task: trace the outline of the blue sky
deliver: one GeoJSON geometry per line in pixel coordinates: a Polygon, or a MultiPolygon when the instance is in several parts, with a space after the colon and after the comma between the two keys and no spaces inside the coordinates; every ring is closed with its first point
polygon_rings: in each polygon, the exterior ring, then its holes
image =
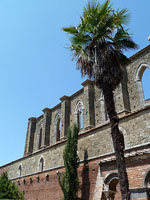
{"type": "MultiPolygon", "coordinates": [[[[61,30],[62,27],[73,25],[77,25],[83,10],[83,7],[87,4],[88,0],[57,0],[53,1],[49,0],[0,0],[0,93],[1,91],[0,100],[0,121],[1,125],[0,138],[0,166],[23,156],[28,119],[30,117],[37,117],[42,114],[42,109],[46,107],[52,107],[58,103],[59,103],[59,98],[64,95],[70,95],[79,90],[84,79],[81,79],[80,72],[76,71],[75,62],[72,61],[71,54],[66,47],[69,44],[68,35],[61,30]]],[[[150,33],[149,25],[150,15],[150,0],[123,0],[112,0],[113,6],[115,9],[120,8],[127,8],[132,16],[128,27],[130,33],[132,33],[134,41],[139,44],[139,50],[145,47],[150,43],[147,38],[150,33]]],[[[138,50],[126,52],[126,56],[130,56],[137,52],[138,50]]],[[[145,74],[145,84],[148,82],[149,74],[145,74]]],[[[146,96],[149,92],[147,86],[146,96]]]]}

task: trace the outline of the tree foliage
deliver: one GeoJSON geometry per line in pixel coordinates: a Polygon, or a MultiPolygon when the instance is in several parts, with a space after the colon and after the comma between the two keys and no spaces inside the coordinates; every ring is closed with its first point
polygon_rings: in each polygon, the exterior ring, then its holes
{"type": "Polygon", "coordinates": [[[62,29],[70,35],[70,43],[71,41],[70,49],[73,54],[73,58],[77,60],[77,67],[81,72],[82,76],[87,75],[90,79],[94,79],[99,87],[103,90],[103,84],[109,84],[113,90],[118,86],[122,78],[122,71],[121,66],[124,66],[129,60],[124,54],[124,50],[137,48],[137,46],[132,39],[131,36],[125,28],[125,26],[129,20],[129,15],[126,9],[118,10],[115,11],[112,7],[109,0],[107,0],[102,4],[96,1],[90,1],[84,9],[83,14],[80,18],[80,22],[77,26],[73,26],[62,29]]]}
{"type": "Polygon", "coordinates": [[[77,171],[79,158],[78,157],[77,151],[78,137],[78,129],[76,125],[74,125],[73,129],[68,129],[66,146],[65,147],[63,154],[64,163],[65,171],[64,173],[59,173],[58,176],[59,183],[63,192],[64,198],[64,200],[74,200],[78,199],[77,196],[79,182],[78,184],[78,175],[77,171]]]}
{"type": "Polygon", "coordinates": [[[90,1],[84,9],[83,14],[80,18],[80,22],[77,26],[73,26],[62,29],[70,35],[70,40],[71,42],[70,49],[73,54],[73,58],[76,59],[77,70],[78,68],[81,72],[82,77],[83,76],[87,75],[90,79],[95,80],[96,85],[102,90],[104,96],[105,104],[107,111],[111,124],[111,133],[115,152],[119,178],[120,182],[120,187],[122,196],[122,200],[129,200],[130,198],[128,179],[126,171],[125,161],[124,156],[124,140],[118,128],[119,120],[115,109],[114,96],[113,92],[116,88],[121,82],[123,78],[123,67],[128,64],[129,60],[124,54],[124,50],[137,48],[137,44],[132,40],[131,36],[128,31],[125,27],[129,19],[129,15],[126,9],[118,10],[115,11],[110,3],[110,0],[106,0],[105,2],[101,4],[99,2],[92,0],[94,1],[90,1]]]}
{"type": "Polygon", "coordinates": [[[7,172],[5,172],[1,175],[0,180],[0,199],[5,199],[20,200],[24,200],[24,192],[19,192],[19,190],[17,186],[16,186],[14,182],[11,182],[8,178],[7,172]]]}

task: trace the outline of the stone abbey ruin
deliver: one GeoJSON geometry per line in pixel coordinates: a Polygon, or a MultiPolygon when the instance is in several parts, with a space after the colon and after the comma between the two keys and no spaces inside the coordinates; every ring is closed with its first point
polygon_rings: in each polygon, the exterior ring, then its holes
{"type": "MultiPolygon", "coordinates": [[[[83,88],[70,96],[64,96],[60,98],[61,102],[52,108],[47,108],[43,109],[43,114],[37,118],[33,117],[29,118],[25,145],[24,156],[19,159],[0,167],[0,174],[7,170],[9,179],[13,181],[18,185],[20,189],[25,191],[25,199],[32,200],[59,200],[62,196],[62,192],[57,179],[57,173],[64,171],[63,160],[63,152],[66,140],[67,129],[76,123],[80,129],[78,143],[78,153],[80,160],[80,164],[78,169],[80,186],[79,192],[79,196],[86,200],[104,200],[108,199],[117,200],[121,199],[119,188],[115,157],[110,132],[110,123],[107,117],[103,95],[92,81],[88,80],[82,83],[83,88]]],[[[118,115],[120,119],[119,127],[125,139],[125,155],[127,171],[129,179],[129,184],[132,200],[143,200],[150,199],[150,99],[144,99],[141,79],[146,68],[150,68],[150,45],[143,49],[131,57],[131,62],[124,70],[124,76],[121,84],[115,91],[115,104],[118,115]]]]}

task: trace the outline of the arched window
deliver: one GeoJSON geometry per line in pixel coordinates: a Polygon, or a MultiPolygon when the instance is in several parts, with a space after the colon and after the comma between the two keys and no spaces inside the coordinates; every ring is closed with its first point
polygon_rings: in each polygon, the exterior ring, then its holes
{"type": "Polygon", "coordinates": [[[79,130],[83,128],[83,112],[82,108],[80,108],[77,113],[77,123],[79,130]]]}
{"type": "Polygon", "coordinates": [[[118,175],[117,173],[114,173],[110,174],[105,178],[104,183],[104,187],[103,198],[101,199],[112,199],[110,200],[117,199],[121,199],[120,187],[118,175]]]}
{"type": "Polygon", "coordinates": [[[150,93],[148,89],[149,82],[150,70],[150,64],[148,63],[141,63],[138,67],[136,71],[135,78],[135,82],[137,83],[139,95],[140,105],[142,108],[146,103],[150,103],[150,102],[146,102],[148,101],[146,100],[150,98],[150,93]]]}
{"type": "Polygon", "coordinates": [[[122,136],[122,138],[124,141],[124,149],[126,149],[130,147],[129,138],[129,137],[125,129],[121,127],[119,127],[120,132],[122,136]]]}
{"type": "Polygon", "coordinates": [[[61,129],[61,120],[62,119],[58,118],[57,125],[57,130],[56,137],[56,141],[60,141],[60,137],[61,129]]]}
{"type": "Polygon", "coordinates": [[[42,128],[40,129],[39,138],[39,142],[38,149],[41,149],[42,141],[42,128]]]}
{"type": "Polygon", "coordinates": [[[99,98],[100,102],[100,106],[101,120],[102,123],[108,120],[109,119],[106,107],[106,104],[105,104],[103,92],[100,90],[100,94],[99,98]]]}
{"type": "Polygon", "coordinates": [[[22,174],[22,167],[23,166],[19,165],[18,170],[18,175],[21,176],[22,174]]]}
{"type": "Polygon", "coordinates": [[[83,105],[82,101],[79,100],[76,105],[75,108],[75,125],[76,123],[78,127],[79,129],[79,130],[83,128],[83,105]]]}
{"type": "Polygon", "coordinates": [[[44,159],[42,157],[39,162],[39,171],[42,172],[44,168],[44,159]]]}
{"type": "Polygon", "coordinates": [[[144,96],[144,100],[146,101],[146,100],[150,99],[150,92],[149,88],[150,82],[150,69],[148,68],[146,68],[143,74],[142,79],[142,84],[144,96]]]}
{"type": "Polygon", "coordinates": [[[57,141],[55,142],[60,141],[61,135],[61,114],[59,111],[56,115],[54,123],[54,132],[56,140],[57,141]]]}
{"type": "Polygon", "coordinates": [[[109,195],[111,199],[121,199],[121,195],[120,188],[119,179],[117,178],[115,178],[110,182],[109,187],[109,195]]]}

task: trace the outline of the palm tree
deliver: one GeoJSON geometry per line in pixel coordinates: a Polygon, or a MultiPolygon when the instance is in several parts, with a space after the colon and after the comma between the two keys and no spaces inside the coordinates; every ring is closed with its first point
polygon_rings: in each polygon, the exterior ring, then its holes
{"type": "Polygon", "coordinates": [[[123,75],[123,67],[128,63],[128,59],[123,52],[124,50],[137,48],[137,45],[134,43],[125,27],[128,21],[129,17],[126,9],[119,10],[115,11],[112,7],[109,0],[106,0],[103,4],[93,1],[88,3],[83,12],[83,16],[80,17],[81,20],[78,26],[73,26],[62,29],[70,35],[71,46],[70,44],[70,49],[73,53],[73,57],[76,61],[77,69],[81,70],[81,75],[83,76],[87,75],[90,79],[95,80],[96,85],[102,90],[108,115],[110,120],[111,126],[111,133],[114,146],[119,178],[120,182],[120,187],[122,196],[122,200],[129,200],[130,198],[129,186],[125,163],[124,154],[124,141],[118,127],[119,119],[115,110],[115,107],[113,93],[117,86],[121,83],[123,75]]]}

